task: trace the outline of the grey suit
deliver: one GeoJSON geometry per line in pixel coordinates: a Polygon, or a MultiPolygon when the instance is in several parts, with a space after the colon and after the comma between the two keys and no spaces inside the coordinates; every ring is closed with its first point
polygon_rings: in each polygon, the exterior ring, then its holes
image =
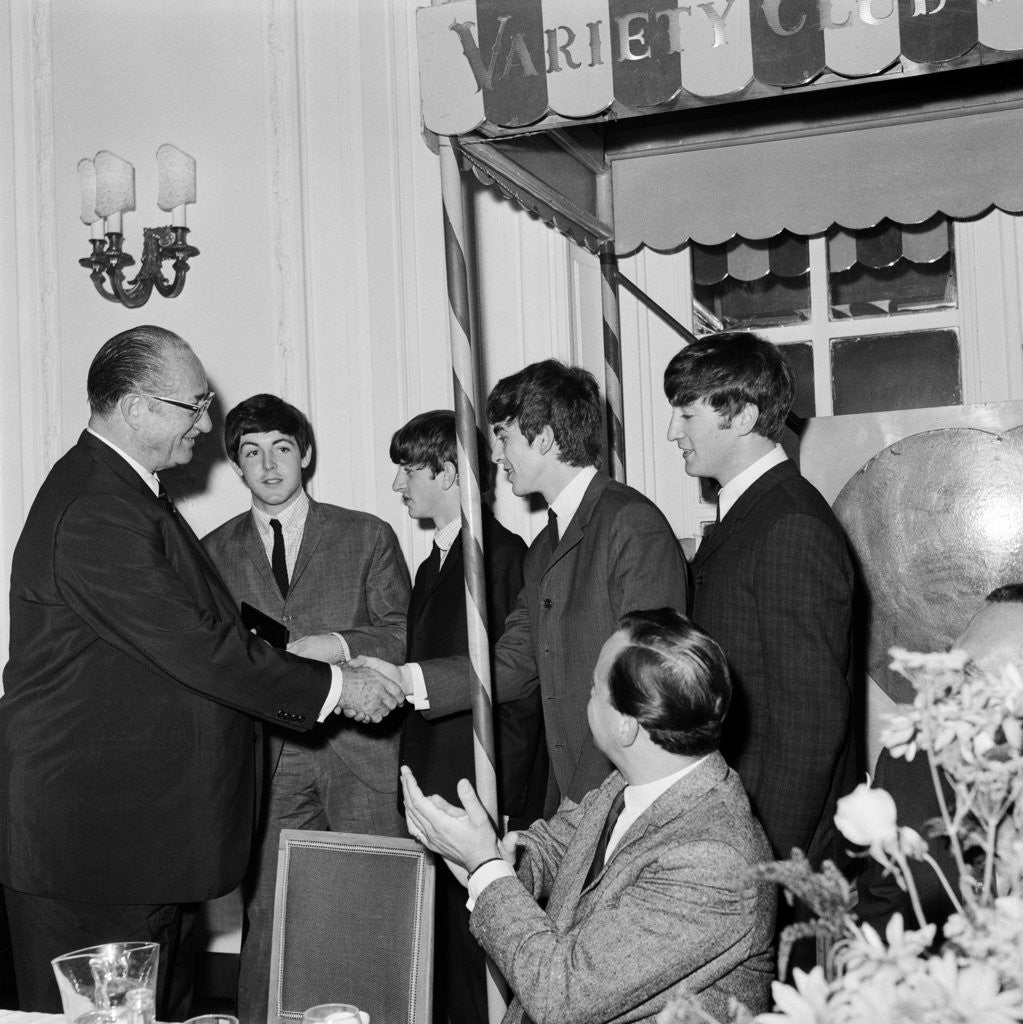
{"type": "MultiPolygon", "coordinates": [[[[586,708],[594,668],[602,645],[616,629],[618,619],[624,612],[667,606],[686,611],[686,565],[679,546],[663,514],[640,492],[598,474],[589,484],[582,501],[555,549],[549,528],[545,528],[531,544],[524,564],[524,585],[495,650],[496,670],[494,683],[499,703],[520,699],[539,685],[553,775],[547,810],[551,813],[564,795],[577,801],[606,778],[611,764],[595,747],[587,725],[586,708]]],[[[470,707],[464,658],[433,659],[422,664],[431,705],[426,718],[438,717],[470,707]]]]}
{"type": "Polygon", "coordinates": [[[730,996],[737,998],[754,1013],[768,1009],[773,968],[771,949],[776,898],[773,887],[743,881],[748,867],[770,857],[770,849],[738,777],[715,752],[658,798],[628,829],[603,869],[588,887],[582,887],[609,807],[625,782],[617,771],[578,805],[566,803],[550,822],[539,821],[519,837],[524,849],[516,878],[501,878],[486,886],[476,903],[470,921],[472,931],[517,995],[505,1017],[505,1024],[518,1024],[526,1015],[538,1024],[651,1021],[671,997],[684,989],[699,995],[705,1010],[724,1021],[730,996]]]}
{"type": "MultiPolygon", "coordinates": [[[[404,657],[409,581],[407,568],[392,529],[376,516],[311,501],[286,600],[282,598],[250,511],[241,514],[207,535],[205,545],[237,602],[245,601],[288,625],[293,640],[305,635],[339,631],[346,639],[352,655],[368,654],[394,662],[404,657]]],[[[265,1021],[278,843],[281,828],[303,828],[407,836],[396,798],[400,718],[396,715],[377,725],[359,725],[342,716],[334,716],[315,737],[296,743],[279,733],[269,735],[268,751],[269,794],[250,874],[246,903],[248,930],[243,946],[239,999],[241,1015],[246,1021],[265,1021]]]]}

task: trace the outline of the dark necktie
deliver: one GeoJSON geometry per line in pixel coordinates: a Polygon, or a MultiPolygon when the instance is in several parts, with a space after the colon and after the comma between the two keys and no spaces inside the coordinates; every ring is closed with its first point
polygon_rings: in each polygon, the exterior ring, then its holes
{"type": "Polygon", "coordinates": [[[556,548],[560,540],[557,515],[552,508],[548,508],[548,523],[552,539],[552,549],[556,548]]]}
{"type": "Polygon", "coordinates": [[[158,495],[159,499],[166,509],[172,514],[177,514],[177,509],[169,494],[161,481],[159,481],[159,488],[158,495]]]}
{"type": "Polygon", "coordinates": [[[601,833],[598,839],[590,867],[582,888],[584,889],[590,885],[599,874],[604,865],[607,846],[612,833],[624,807],[625,801],[625,789],[623,788],[616,796],[610,808],[601,833]]]}
{"type": "Polygon", "coordinates": [[[433,586],[439,575],[441,564],[441,550],[434,540],[431,552],[427,559],[423,564],[420,579],[420,584],[424,591],[433,586]]]}
{"type": "Polygon", "coordinates": [[[282,597],[287,598],[289,585],[285,549],[282,528],[279,519],[271,518],[270,523],[273,534],[273,545],[271,559],[271,567],[282,597]]]}

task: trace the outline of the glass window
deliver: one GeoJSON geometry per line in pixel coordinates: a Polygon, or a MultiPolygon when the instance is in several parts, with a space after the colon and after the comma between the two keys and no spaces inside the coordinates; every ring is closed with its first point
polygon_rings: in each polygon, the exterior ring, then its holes
{"type": "Polygon", "coordinates": [[[933,330],[898,334],[876,335],[835,339],[831,343],[834,414],[857,413],[954,405],[962,403],[958,336],[954,330],[933,330]]]}

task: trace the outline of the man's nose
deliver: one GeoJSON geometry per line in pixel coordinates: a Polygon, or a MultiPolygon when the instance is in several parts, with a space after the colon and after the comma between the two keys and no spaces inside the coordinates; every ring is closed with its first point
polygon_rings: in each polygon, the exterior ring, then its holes
{"type": "Polygon", "coordinates": [[[392,491],[399,492],[404,482],[403,478],[404,474],[404,470],[400,467],[399,467],[392,482],[392,491]]]}

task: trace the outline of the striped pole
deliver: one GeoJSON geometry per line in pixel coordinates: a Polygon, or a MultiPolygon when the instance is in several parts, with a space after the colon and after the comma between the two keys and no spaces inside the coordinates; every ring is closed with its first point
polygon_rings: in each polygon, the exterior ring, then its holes
{"type": "MultiPolygon", "coordinates": [[[[613,239],[602,244],[599,257],[601,276],[601,296],[605,374],[605,413],[608,443],[608,472],[611,477],[620,482],[626,482],[626,462],[621,357],[621,339],[618,282],[618,265],[613,239]]],[[[599,219],[614,227],[612,172],[609,166],[604,172],[596,176],[596,206],[599,219]]]]}
{"type": "MultiPolygon", "coordinates": [[[[469,290],[470,240],[467,235],[462,176],[450,137],[439,137],[439,146],[447,281],[462,524],[461,533],[464,559],[465,585],[476,788],[482,802],[500,834],[493,721],[493,708],[482,539],[481,495],[477,455],[477,422],[474,403],[477,376],[473,350],[476,324],[469,290]]],[[[507,1006],[501,977],[488,959],[487,999],[490,1024],[499,1024],[507,1006]]]]}
{"type": "Polygon", "coordinates": [[[608,438],[609,476],[620,482],[626,482],[626,463],[622,382],[619,304],[617,277],[617,258],[609,245],[608,250],[600,253],[601,287],[605,380],[605,404],[608,438]]]}

